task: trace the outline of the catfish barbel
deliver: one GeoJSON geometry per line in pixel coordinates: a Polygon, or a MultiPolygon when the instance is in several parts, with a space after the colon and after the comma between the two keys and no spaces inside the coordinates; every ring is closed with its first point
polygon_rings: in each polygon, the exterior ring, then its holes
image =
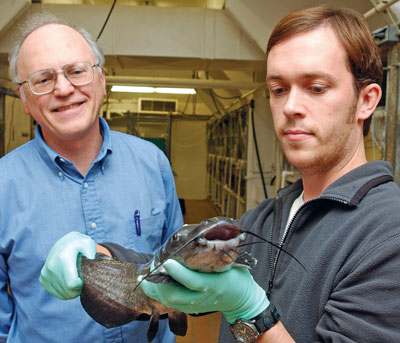
{"type": "MultiPolygon", "coordinates": [[[[168,258],[173,258],[188,268],[200,272],[223,272],[234,266],[250,268],[254,267],[257,261],[247,253],[241,250],[247,233],[254,234],[250,231],[245,230],[234,220],[220,217],[203,220],[200,224],[192,225],[185,225],[174,233],[147,264],[134,264],[118,261],[102,254],[96,254],[96,259],[89,259],[83,256],[78,264],[79,275],[85,283],[80,298],[83,308],[95,321],[108,328],[120,326],[135,320],[150,320],[147,334],[148,342],[152,341],[157,333],[159,319],[168,317],[170,330],[176,335],[185,336],[187,329],[187,319],[186,314],[165,306],[145,295],[140,286],[140,280],[144,278],[152,282],[161,283],[177,283],[166,272],[162,265],[168,258]],[[151,265],[155,267],[151,272],[151,265]]],[[[256,235],[259,238],[283,250],[274,243],[256,235]]]]}

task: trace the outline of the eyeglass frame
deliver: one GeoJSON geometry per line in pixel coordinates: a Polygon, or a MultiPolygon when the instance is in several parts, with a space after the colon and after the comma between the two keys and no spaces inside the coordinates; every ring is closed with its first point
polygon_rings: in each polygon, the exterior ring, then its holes
{"type": "Polygon", "coordinates": [[[37,95],[41,95],[48,94],[54,91],[57,81],[57,75],[63,73],[65,78],[73,85],[76,86],[82,86],[88,84],[92,82],[94,78],[94,74],[93,69],[95,67],[100,67],[99,63],[93,64],[89,63],[91,62],[85,61],[78,61],[76,62],[67,63],[63,65],[62,65],[61,69],[57,71],[53,68],[47,68],[38,70],[31,73],[30,73],[25,81],[20,82],[16,83],[20,86],[21,86],[26,83],[28,84],[28,87],[33,94],[37,95]],[[89,64],[92,72],[92,76],[90,80],[81,84],[76,84],[71,81],[66,74],[64,70],[65,66],[76,64],[74,63],[85,63],[89,64]],[[43,93],[39,93],[33,90],[31,87],[29,80],[30,76],[34,74],[40,72],[45,71],[49,70],[54,72],[54,85],[52,89],[43,93]]]}

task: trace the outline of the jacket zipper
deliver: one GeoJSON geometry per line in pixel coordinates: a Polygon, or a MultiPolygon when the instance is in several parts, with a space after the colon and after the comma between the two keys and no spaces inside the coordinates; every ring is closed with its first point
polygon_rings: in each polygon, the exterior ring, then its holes
{"type": "MultiPolygon", "coordinates": [[[[319,197],[306,202],[297,210],[291,219],[285,230],[279,243],[279,248],[280,248],[282,248],[289,233],[292,227],[292,224],[300,211],[306,206],[310,205],[309,204],[322,199],[335,201],[340,203],[348,205],[350,203],[349,202],[342,199],[337,198],[333,197],[319,197]]],[[[270,264],[272,267],[271,277],[269,281],[267,295],[269,297],[271,293],[273,288],[273,284],[275,276],[278,261],[281,251],[282,250],[278,249],[274,260],[273,262],[273,257],[271,253],[271,262],[270,264]]],[[[272,232],[271,235],[272,237],[272,232]]]]}

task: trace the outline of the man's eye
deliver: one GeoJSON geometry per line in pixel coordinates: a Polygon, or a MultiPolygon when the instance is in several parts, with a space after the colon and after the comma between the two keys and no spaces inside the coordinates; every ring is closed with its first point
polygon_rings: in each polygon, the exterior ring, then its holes
{"type": "Polygon", "coordinates": [[[36,78],[33,78],[32,80],[32,84],[37,85],[43,85],[51,81],[53,78],[49,76],[46,76],[42,75],[44,76],[40,76],[36,78]]]}
{"type": "Polygon", "coordinates": [[[85,72],[85,70],[81,69],[75,69],[71,70],[68,70],[67,72],[68,76],[74,77],[78,77],[83,75],[85,72]]]}
{"type": "Polygon", "coordinates": [[[47,78],[42,78],[44,79],[41,79],[36,82],[37,84],[41,84],[45,83],[49,81],[47,78]]]}
{"type": "Polygon", "coordinates": [[[68,73],[78,75],[84,72],[82,69],[76,69],[71,71],[68,73]]]}
{"type": "Polygon", "coordinates": [[[284,93],[285,89],[283,88],[274,88],[276,89],[271,89],[270,91],[273,95],[278,96],[284,93]]]}
{"type": "Polygon", "coordinates": [[[325,92],[327,88],[322,86],[311,86],[310,89],[313,93],[320,94],[325,92]]]}

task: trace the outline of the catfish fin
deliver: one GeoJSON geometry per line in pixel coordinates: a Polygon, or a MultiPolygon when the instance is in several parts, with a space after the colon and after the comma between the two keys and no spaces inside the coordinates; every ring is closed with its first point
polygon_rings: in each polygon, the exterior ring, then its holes
{"type": "Polygon", "coordinates": [[[173,312],[168,313],[169,325],[170,330],[176,335],[181,336],[185,336],[187,331],[187,316],[184,312],[175,311],[173,312]]]}
{"type": "Polygon", "coordinates": [[[246,251],[241,251],[238,256],[236,260],[233,265],[239,267],[244,267],[250,269],[254,268],[255,267],[257,263],[257,259],[252,256],[251,255],[251,254],[246,251]]]}
{"type": "Polygon", "coordinates": [[[155,337],[157,333],[159,325],[159,313],[155,312],[153,312],[153,314],[151,316],[148,327],[147,336],[148,342],[152,342],[152,341],[155,337]]]}
{"type": "Polygon", "coordinates": [[[94,290],[89,288],[84,288],[82,292],[80,298],[81,303],[86,312],[97,322],[107,328],[117,327],[128,323],[134,320],[139,317],[141,313],[131,311],[105,299],[94,290]]]}

